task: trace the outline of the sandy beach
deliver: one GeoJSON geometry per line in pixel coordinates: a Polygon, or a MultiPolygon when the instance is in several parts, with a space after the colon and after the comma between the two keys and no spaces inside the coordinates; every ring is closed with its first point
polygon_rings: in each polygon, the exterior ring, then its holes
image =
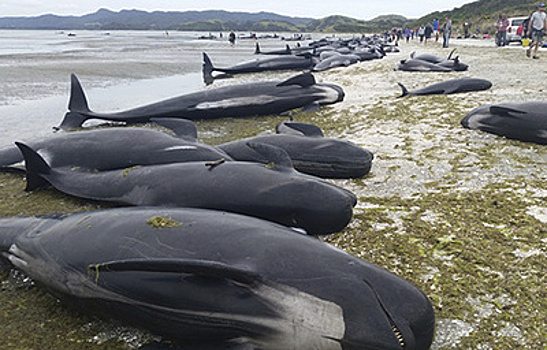
{"type": "MultiPolygon", "coordinates": [[[[389,53],[385,58],[315,74],[317,81],[341,84],[347,95],[343,102],[316,112],[297,115],[296,120],[318,124],[327,136],[352,140],[375,154],[371,173],[362,179],[333,181],[355,193],[359,199],[352,221],[346,229],[325,239],[346,251],[385,268],[412,282],[427,294],[436,309],[437,329],[433,349],[541,349],[547,347],[545,332],[547,297],[547,147],[461,128],[460,120],[474,108],[488,103],[538,101],[547,102],[547,50],[542,49],[539,60],[527,59],[523,48],[515,44],[502,48],[495,47],[493,40],[452,40],[450,49],[442,49],[440,43],[400,42],[401,53],[389,53]],[[417,73],[395,71],[396,64],[413,52],[446,56],[454,48],[461,61],[469,65],[469,71],[448,73],[417,73]],[[465,94],[399,97],[398,81],[411,89],[458,77],[485,78],[494,84],[490,90],[465,94]]],[[[233,49],[226,40],[196,40],[197,33],[138,32],[122,35],[89,32],[76,37],[77,42],[65,43],[67,49],[7,53],[0,55],[0,146],[50,135],[65,113],[71,72],[77,74],[86,90],[92,109],[99,111],[114,111],[201,89],[258,80],[281,80],[295,74],[290,72],[255,74],[215,82],[213,87],[204,87],[201,81],[201,52],[206,51],[220,67],[254,57],[254,40],[240,40],[233,49]]],[[[0,349],[131,349],[156,337],[123,326],[95,319],[64,307],[40,288],[32,285],[22,276],[7,268],[0,270],[0,349]]],[[[65,196],[54,190],[24,192],[25,181],[21,174],[0,173],[0,217],[94,210],[103,206],[65,196]]],[[[201,121],[197,123],[199,136],[204,143],[216,144],[271,131],[283,117],[270,117],[201,121]]],[[[260,41],[264,50],[284,48],[285,41],[269,39],[260,41]]]]}

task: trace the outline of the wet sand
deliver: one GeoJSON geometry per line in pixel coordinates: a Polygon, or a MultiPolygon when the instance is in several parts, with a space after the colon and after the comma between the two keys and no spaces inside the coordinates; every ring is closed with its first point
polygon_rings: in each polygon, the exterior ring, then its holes
{"type": "MultiPolygon", "coordinates": [[[[492,41],[454,40],[450,49],[442,49],[439,44],[400,43],[401,53],[388,54],[385,58],[316,74],[316,80],[340,84],[347,94],[344,102],[317,112],[299,115],[296,120],[315,123],[323,128],[327,136],[350,139],[375,153],[372,172],[363,179],[334,181],[356,193],[360,200],[349,228],[326,239],[353,254],[384,267],[413,282],[429,296],[435,308],[437,319],[437,334],[433,349],[537,349],[545,347],[545,310],[547,306],[547,148],[461,128],[459,122],[470,110],[483,104],[500,102],[547,101],[547,51],[542,50],[540,60],[527,59],[521,47],[496,48],[492,41]],[[442,73],[415,73],[395,71],[395,65],[413,51],[444,56],[453,48],[470,69],[466,72],[442,73]],[[421,96],[401,98],[397,81],[413,90],[435,82],[464,76],[488,79],[494,84],[488,91],[442,96],[421,96]]],[[[100,111],[117,110],[205,87],[199,82],[202,51],[206,50],[218,65],[227,65],[253,57],[254,41],[239,41],[234,49],[224,41],[196,41],[190,44],[176,40],[176,33],[165,39],[159,34],[149,35],[132,45],[121,39],[106,50],[96,41],[89,41],[85,50],[73,52],[0,56],[0,115],[3,144],[50,134],[52,123],[59,122],[65,112],[70,72],[78,73],[93,108],[100,111]],[[176,83],[179,76],[190,81],[182,88],[176,83]],[[46,116],[39,113],[44,104],[48,106],[46,116]]],[[[0,306],[1,324],[10,326],[0,330],[0,348],[45,349],[127,349],[146,341],[150,335],[80,315],[58,304],[40,288],[32,287],[6,269],[1,275],[0,306]]],[[[101,205],[72,199],[53,190],[25,193],[23,176],[16,174],[0,174],[0,216],[26,215],[91,210],[101,205]]],[[[282,117],[268,117],[197,122],[201,141],[213,144],[270,131],[282,117]]],[[[293,74],[284,72],[247,75],[214,83],[219,86],[255,80],[288,78],[293,74]]],[[[281,48],[286,44],[278,40],[263,40],[264,50],[281,48]]]]}

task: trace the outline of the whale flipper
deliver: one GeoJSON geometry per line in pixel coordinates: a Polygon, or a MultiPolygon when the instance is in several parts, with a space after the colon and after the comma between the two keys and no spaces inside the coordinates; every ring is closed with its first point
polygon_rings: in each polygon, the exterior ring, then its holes
{"type": "Polygon", "coordinates": [[[261,281],[261,277],[252,271],[242,268],[238,268],[214,261],[183,259],[145,259],[132,259],[113,261],[103,263],[88,265],[88,271],[96,274],[95,278],[99,278],[102,273],[135,271],[144,272],[171,273],[180,273],[197,275],[210,278],[228,279],[243,284],[250,285],[261,281]]]}
{"type": "Polygon", "coordinates": [[[272,164],[278,167],[294,169],[292,160],[285,150],[278,147],[263,143],[257,142],[248,142],[247,146],[260,155],[260,157],[266,160],[262,163],[268,164],[272,164]]]}
{"type": "Polygon", "coordinates": [[[501,105],[495,105],[490,107],[490,112],[496,115],[507,117],[515,118],[519,116],[517,115],[522,115],[527,113],[527,112],[516,109],[512,107],[509,107],[501,105]]]}
{"type": "Polygon", "coordinates": [[[276,125],[276,134],[288,134],[299,135],[309,137],[324,137],[322,130],[317,126],[313,124],[294,122],[281,122],[276,125]]]}

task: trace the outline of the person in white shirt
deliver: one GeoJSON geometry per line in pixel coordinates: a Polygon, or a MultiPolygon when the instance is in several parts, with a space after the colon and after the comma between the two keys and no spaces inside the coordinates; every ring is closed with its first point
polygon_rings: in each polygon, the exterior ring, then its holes
{"type": "Polygon", "coordinates": [[[531,36],[532,42],[526,52],[527,57],[531,57],[532,48],[534,49],[533,58],[535,59],[539,59],[539,56],[537,55],[538,49],[542,42],[544,33],[547,26],[547,14],[544,12],[545,4],[541,2],[538,6],[538,10],[532,14],[528,26],[528,31],[531,36]]]}

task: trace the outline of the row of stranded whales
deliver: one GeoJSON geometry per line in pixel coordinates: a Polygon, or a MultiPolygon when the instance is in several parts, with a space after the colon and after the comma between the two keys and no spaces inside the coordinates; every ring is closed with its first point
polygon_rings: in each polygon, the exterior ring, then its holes
{"type": "Polygon", "coordinates": [[[230,76],[238,74],[262,72],[267,71],[290,70],[295,70],[299,71],[310,70],[313,66],[314,62],[310,55],[304,55],[300,56],[292,55],[283,55],[274,57],[260,58],[242,62],[232,66],[223,68],[215,67],[207,54],[203,52],[203,64],[202,71],[204,83],[208,85],[214,82],[215,78],[219,78],[213,75],[214,72],[219,72],[225,75],[229,75],[230,76]]]}
{"type": "MultiPolygon", "coordinates": [[[[220,159],[231,160],[230,156],[218,148],[197,141],[197,128],[193,122],[183,119],[152,118],[151,121],[174,132],[174,135],[155,129],[143,127],[124,127],[102,128],[66,133],[58,133],[53,136],[38,140],[25,143],[44,157],[50,167],[55,168],[68,168],[72,170],[93,171],[97,170],[101,171],[126,168],[139,165],[150,165],[197,161],[215,161],[220,159]]],[[[0,168],[10,168],[19,167],[24,157],[16,145],[0,147],[0,168]]]]}
{"type": "MultiPolygon", "coordinates": [[[[269,144],[280,148],[286,151],[297,171],[324,178],[356,178],[364,176],[370,172],[373,156],[371,152],[352,142],[324,137],[321,129],[317,125],[294,122],[282,122],[277,124],[276,129],[277,134],[264,135],[237,141],[228,142],[215,147],[197,141],[197,126],[191,121],[182,119],[154,118],[151,121],[175,132],[175,135],[147,127],[118,127],[100,128],[60,134],[25,143],[43,157],[51,168],[63,168],[75,171],[99,171],[123,169],[135,166],[141,166],[199,161],[252,161],[267,164],[270,160],[248,146],[249,142],[269,144]]],[[[0,148],[0,169],[9,170],[20,170],[23,166],[23,156],[18,147],[12,145],[0,148]]]]}
{"type": "Polygon", "coordinates": [[[354,349],[427,350],[432,342],[435,321],[432,307],[427,297],[411,283],[379,267],[364,261],[317,239],[296,233],[288,228],[264,220],[218,211],[182,208],[144,208],[121,208],[52,217],[21,217],[0,219],[0,255],[68,305],[141,328],[196,349],[329,350],[354,349]]]}
{"type": "Polygon", "coordinates": [[[464,117],[461,122],[462,126],[469,129],[479,130],[512,139],[544,145],[547,145],[547,103],[543,102],[523,102],[519,103],[511,103],[489,104],[475,108],[464,117]]]}
{"type": "Polygon", "coordinates": [[[312,71],[319,72],[338,67],[346,67],[357,62],[378,59],[385,56],[384,46],[385,42],[378,37],[364,37],[360,39],[354,38],[347,40],[342,40],[338,38],[334,40],[324,39],[311,43],[307,46],[290,48],[287,44],[284,49],[266,51],[262,51],[257,41],[254,53],[258,55],[267,55],[276,57],[257,58],[239,63],[229,67],[215,67],[207,54],[203,52],[203,62],[202,71],[204,83],[208,85],[213,83],[217,79],[226,78],[238,74],[269,71],[289,70],[312,71]]]}
{"type": "Polygon", "coordinates": [[[323,137],[323,131],[315,125],[295,122],[281,122],[276,127],[277,134],[267,134],[225,143],[217,146],[235,160],[268,163],[268,159],[248,146],[249,142],[266,144],[278,147],[286,151],[293,163],[295,169],[301,172],[324,178],[355,178],[362,177],[369,173],[372,165],[373,154],[369,151],[352,142],[336,139],[323,137]]]}
{"type": "Polygon", "coordinates": [[[473,78],[461,78],[457,79],[453,79],[429,85],[429,86],[411,91],[408,90],[402,83],[398,83],[402,90],[401,98],[410,95],[416,96],[438,94],[449,94],[466,92],[487,90],[493,86],[491,82],[485,79],[473,78]]]}
{"type": "Polygon", "coordinates": [[[278,114],[300,108],[315,108],[319,106],[332,104],[342,101],[344,97],[344,90],[338,85],[326,83],[317,83],[314,76],[309,73],[304,73],[282,81],[268,81],[242,84],[204,90],[184,95],[123,111],[111,113],[101,113],[91,111],[82,87],[75,74],[71,74],[71,93],[67,112],[58,129],[67,129],[79,127],[86,121],[90,119],[98,119],[116,122],[135,123],[144,123],[149,122],[151,118],[180,118],[192,120],[231,117],[246,117],[278,114]]]}
{"type": "Polygon", "coordinates": [[[16,143],[24,156],[26,167],[27,191],[34,190],[51,185],[56,189],[68,195],[86,199],[136,206],[163,206],[188,207],[223,210],[266,219],[291,227],[299,228],[312,235],[323,235],[340,231],[350,222],[357,199],[353,193],[321,179],[298,172],[293,168],[291,159],[283,149],[264,144],[247,144],[256,152],[268,159],[268,165],[251,162],[226,162],[222,160],[210,162],[190,162],[143,166],[138,166],[124,169],[96,172],[79,172],[68,170],[51,168],[41,156],[29,147],[20,143],[16,143]]]}

